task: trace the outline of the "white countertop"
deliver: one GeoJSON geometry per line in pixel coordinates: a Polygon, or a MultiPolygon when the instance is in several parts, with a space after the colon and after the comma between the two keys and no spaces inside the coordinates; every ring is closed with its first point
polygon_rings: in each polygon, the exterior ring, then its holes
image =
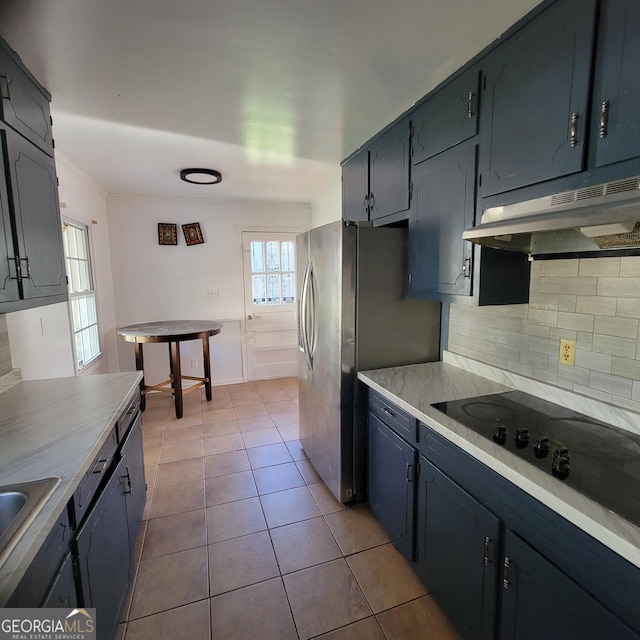
{"type": "Polygon", "coordinates": [[[359,372],[358,378],[386,398],[480,461],[635,565],[640,568],[640,528],[522,460],[489,440],[465,427],[432,407],[432,403],[454,400],[517,389],[555,402],[559,402],[622,428],[639,427],[640,421],[638,414],[607,405],[473,361],[445,352],[445,361],[359,372]]]}
{"type": "Polygon", "coordinates": [[[131,372],[90,376],[19,382],[0,394],[0,485],[26,482],[52,476],[61,477],[60,483],[6,560],[0,568],[0,606],[4,606],[77,487],[81,479],[109,434],[133,393],[137,391],[142,376],[141,372],[131,372]]]}

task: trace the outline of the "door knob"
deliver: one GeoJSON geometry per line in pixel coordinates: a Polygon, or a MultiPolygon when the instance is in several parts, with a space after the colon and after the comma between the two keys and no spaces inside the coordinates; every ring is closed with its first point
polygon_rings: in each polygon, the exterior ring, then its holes
{"type": "Polygon", "coordinates": [[[253,314],[252,316],[251,314],[247,316],[248,321],[249,320],[253,320],[253,314]]]}

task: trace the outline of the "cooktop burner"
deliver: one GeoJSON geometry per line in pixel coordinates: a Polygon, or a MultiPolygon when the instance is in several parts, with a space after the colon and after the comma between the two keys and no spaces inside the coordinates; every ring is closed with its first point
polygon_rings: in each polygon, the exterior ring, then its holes
{"type": "Polygon", "coordinates": [[[502,393],[434,404],[435,408],[475,432],[479,433],[515,455],[623,517],[640,527],[640,436],[607,424],[561,406],[519,391],[502,393]]]}

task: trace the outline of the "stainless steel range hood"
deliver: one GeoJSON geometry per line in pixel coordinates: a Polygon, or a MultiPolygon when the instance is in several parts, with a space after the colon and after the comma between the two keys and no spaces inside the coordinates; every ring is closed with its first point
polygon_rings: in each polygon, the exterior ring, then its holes
{"type": "Polygon", "coordinates": [[[464,231],[463,238],[479,244],[501,249],[526,253],[532,256],[541,255],[558,255],[570,253],[594,253],[605,250],[640,250],[640,176],[552,195],[531,200],[484,210],[480,224],[464,231]]]}

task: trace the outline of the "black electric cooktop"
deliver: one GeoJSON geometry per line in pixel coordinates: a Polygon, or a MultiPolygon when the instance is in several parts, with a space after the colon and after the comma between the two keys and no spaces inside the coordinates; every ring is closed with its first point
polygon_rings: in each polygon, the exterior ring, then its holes
{"type": "Polygon", "coordinates": [[[507,392],[433,404],[434,407],[471,430],[480,434],[546,473],[640,527],[640,436],[607,424],[561,406],[519,391],[507,392]]]}

